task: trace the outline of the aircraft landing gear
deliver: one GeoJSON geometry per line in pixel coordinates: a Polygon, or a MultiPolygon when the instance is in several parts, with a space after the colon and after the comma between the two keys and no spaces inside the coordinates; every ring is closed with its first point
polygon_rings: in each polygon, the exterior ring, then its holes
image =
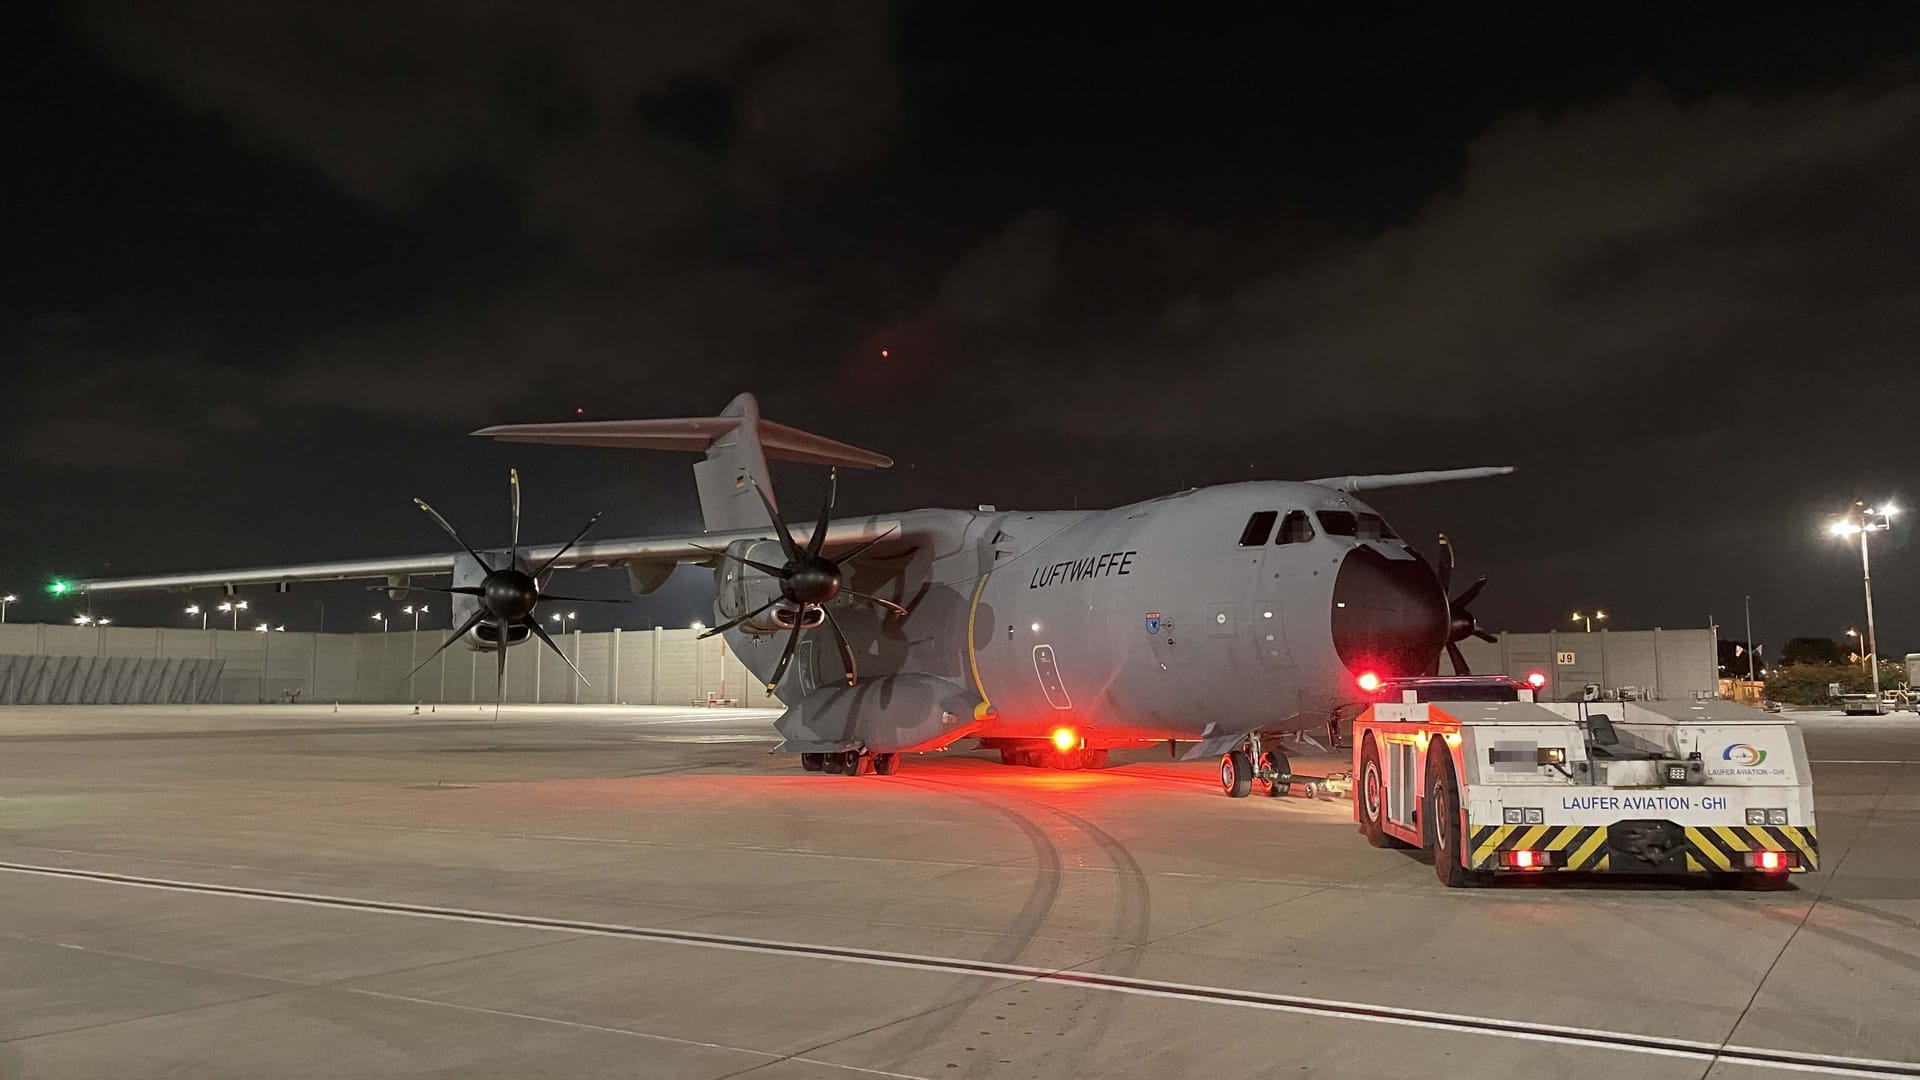
{"type": "Polygon", "coordinates": [[[800,757],[803,770],[810,772],[820,772],[824,770],[826,755],[821,753],[802,753],[800,757]]]}
{"type": "Polygon", "coordinates": [[[1243,798],[1250,794],[1253,781],[1252,761],[1247,751],[1243,749],[1235,749],[1224,755],[1221,764],[1221,782],[1224,793],[1232,798],[1243,798]]]}
{"type": "Polygon", "coordinates": [[[1109,751],[1103,747],[1061,751],[1048,744],[1003,746],[998,747],[1002,765],[1066,770],[1103,769],[1109,765],[1109,751]]]}
{"type": "Polygon", "coordinates": [[[871,756],[874,774],[883,776],[894,774],[898,768],[899,755],[895,753],[880,753],[871,756]]]}

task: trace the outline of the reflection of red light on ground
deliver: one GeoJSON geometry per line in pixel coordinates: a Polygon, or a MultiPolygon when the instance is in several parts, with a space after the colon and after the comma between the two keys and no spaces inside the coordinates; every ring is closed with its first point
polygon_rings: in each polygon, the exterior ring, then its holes
{"type": "Polygon", "coordinates": [[[1074,749],[1078,745],[1079,737],[1072,728],[1062,727],[1054,730],[1051,736],[1051,741],[1056,748],[1063,752],[1074,749]]]}

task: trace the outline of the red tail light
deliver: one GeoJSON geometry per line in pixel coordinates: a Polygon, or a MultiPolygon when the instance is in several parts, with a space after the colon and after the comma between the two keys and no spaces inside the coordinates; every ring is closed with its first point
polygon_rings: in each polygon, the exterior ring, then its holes
{"type": "Polygon", "coordinates": [[[1356,681],[1359,688],[1365,693],[1374,693],[1383,685],[1383,681],[1379,675],[1372,671],[1366,671],[1359,675],[1356,681]]]}
{"type": "Polygon", "coordinates": [[[1519,870],[1539,870],[1547,868],[1552,861],[1550,853],[1529,849],[1500,852],[1499,860],[1502,867],[1519,870]]]}
{"type": "Polygon", "coordinates": [[[1750,851],[1746,855],[1746,863],[1749,868],[1765,872],[1776,872],[1789,870],[1798,864],[1797,856],[1792,853],[1773,850],[1750,851]]]}

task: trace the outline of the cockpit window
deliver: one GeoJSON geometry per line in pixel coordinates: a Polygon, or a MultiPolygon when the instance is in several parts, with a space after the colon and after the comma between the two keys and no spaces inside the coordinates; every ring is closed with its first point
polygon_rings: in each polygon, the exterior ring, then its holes
{"type": "Polygon", "coordinates": [[[1382,517],[1376,514],[1363,512],[1358,515],[1358,535],[1360,539],[1383,540],[1397,539],[1396,535],[1382,517]]]}
{"type": "Polygon", "coordinates": [[[1249,517],[1238,542],[1241,547],[1257,547],[1265,545],[1278,516],[1278,511],[1257,511],[1249,517]]]}
{"type": "Polygon", "coordinates": [[[1314,529],[1305,511],[1297,510],[1288,512],[1275,537],[1275,544],[1293,544],[1310,542],[1314,537],[1314,529]]]}
{"type": "Polygon", "coordinates": [[[1380,516],[1369,512],[1355,513],[1347,511],[1324,510],[1317,513],[1323,530],[1332,536],[1354,537],[1365,540],[1380,540],[1397,539],[1396,535],[1380,516]]]}
{"type": "Polygon", "coordinates": [[[1330,511],[1324,510],[1318,512],[1321,528],[1328,534],[1333,536],[1354,537],[1357,531],[1357,521],[1355,513],[1347,511],[1330,511]]]}

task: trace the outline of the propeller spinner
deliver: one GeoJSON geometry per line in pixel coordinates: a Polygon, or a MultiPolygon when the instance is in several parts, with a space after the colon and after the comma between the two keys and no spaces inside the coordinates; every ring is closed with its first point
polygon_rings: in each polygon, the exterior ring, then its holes
{"type": "Polygon", "coordinates": [[[514,626],[526,628],[564,661],[582,683],[592,685],[534,618],[534,612],[543,599],[585,603],[620,602],[590,598],[558,596],[541,591],[540,578],[585,536],[601,516],[598,512],[554,555],[532,572],[520,569],[519,553],[521,510],[521,492],[517,469],[509,472],[511,504],[511,542],[505,566],[495,568],[487,557],[471,547],[442,515],[418,497],[413,502],[488,572],[480,585],[447,587],[413,586],[409,588],[475,597],[479,601],[475,613],[413,670],[417,673],[441,653],[484,622],[501,628],[496,677],[496,703],[504,699],[507,639],[504,629],[514,626]]]}
{"type": "Polygon", "coordinates": [[[1469,637],[1475,637],[1490,643],[1498,641],[1494,635],[1479,628],[1468,607],[1478,596],[1487,583],[1487,577],[1482,575],[1457,596],[1451,596],[1451,585],[1455,562],[1454,549],[1446,535],[1442,532],[1437,538],[1443,556],[1439,561],[1438,573],[1442,594],[1448,596],[1447,606],[1448,628],[1445,649],[1456,675],[1472,674],[1457,643],[1469,637]]]}
{"type": "Polygon", "coordinates": [[[890,601],[853,590],[845,585],[844,571],[854,559],[891,533],[890,529],[835,560],[822,554],[837,487],[837,469],[829,473],[829,488],[814,529],[804,549],[796,543],[785,521],[756,480],[753,484],[776,531],[786,561],[780,567],[719,550],[703,549],[714,555],[763,572],[778,581],[781,594],[764,605],[703,632],[700,638],[714,636],[760,615],[783,602],[794,607],[796,616],[783,653],[766,684],[768,696],[774,692],[794,657],[808,609],[819,609],[837,644],[849,687],[857,684],[857,671],[854,654],[828,603],[843,594],[884,608],[905,617],[907,609],[890,601]]]}

